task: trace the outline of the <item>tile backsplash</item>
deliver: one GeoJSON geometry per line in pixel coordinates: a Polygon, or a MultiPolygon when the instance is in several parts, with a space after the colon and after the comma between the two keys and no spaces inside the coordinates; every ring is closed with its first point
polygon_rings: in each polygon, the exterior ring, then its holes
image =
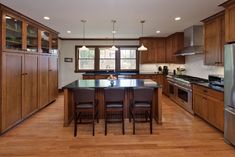
{"type": "Polygon", "coordinates": [[[144,73],[157,72],[158,70],[158,66],[168,66],[170,72],[173,72],[173,70],[179,67],[181,68],[185,68],[186,70],[184,73],[184,74],[197,77],[203,78],[207,79],[209,74],[217,74],[224,75],[224,67],[220,66],[208,66],[204,65],[204,55],[202,54],[197,54],[199,55],[186,56],[185,64],[184,65],[180,64],[140,64],[140,73],[144,73]]]}

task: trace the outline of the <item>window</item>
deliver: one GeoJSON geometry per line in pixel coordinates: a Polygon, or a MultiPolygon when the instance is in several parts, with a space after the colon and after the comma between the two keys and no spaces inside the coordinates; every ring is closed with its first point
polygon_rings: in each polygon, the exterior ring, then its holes
{"type": "Polygon", "coordinates": [[[99,69],[101,70],[105,70],[110,69],[114,70],[115,68],[115,57],[116,59],[115,55],[116,55],[115,51],[113,51],[108,48],[100,48],[99,51],[99,66],[100,64],[99,69]]]}
{"type": "Polygon", "coordinates": [[[137,47],[135,46],[120,46],[118,47],[119,51],[114,51],[110,50],[110,46],[92,46],[88,47],[90,51],[82,51],[78,49],[82,46],[76,46],[75,49],[75,72],[97,71],[111,70],[120,71],[138,71],[138,54],[137,47]]]}
{"type": "Polygon", "coordinates": [[[78,54],[78,70],[85,70],[83,71],[90,70],[95,70],[95,48],[89,48],[89,51],[79,50],[79,48],[77,48],[78,54]]]}
{"type": "Polygon", "coordinates": [[[120,51],[120,69],[123,70],[135,70],[136,68],[136,62],[137,64],[136,56],[136,52],[137,54],[136,48],[121,48],[120,51]]]}

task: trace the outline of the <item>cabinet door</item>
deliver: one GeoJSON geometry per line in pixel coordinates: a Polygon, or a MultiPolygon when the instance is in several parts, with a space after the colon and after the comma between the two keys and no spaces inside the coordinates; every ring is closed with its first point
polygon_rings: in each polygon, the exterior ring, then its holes
{"type": "Polygon", "coordinates": [[[16,123],[22,119],[22,98],[23,92],[22,94],[23,88],[22,89],[23,79],[23,66],[22,68],[23,62],[23,55],[19,54],[7,53],[3,53],[2,56],[2,61],[3,79],[2,77],[3,85],[3,90],[2,105],[3,113],[2,111],[3,116],[2,123],[2,128],[3,130],[8,128],[16,123]]]}
{"type": "Polygon", "coordinates": [[[173,63],[173,56],[172,58],[173,54],[172,55],[173,50],[172,47],[173,49],[173,40],[172,36],[171,36],[167,38],[166,41],[166,62],[169,63],[173,63]]]}
{"type": "Polygon", "coordinates": [[[209,122],[216,127],[222,131],[224,130],[224,106],[222,101],[219,101],[213,98],[208,98],[207,102],[209,106],[209,122]]]}
{"type": "Polygon", "coordinates": [[[38,107],[38,57],[35,55],[25,55],[24,60],[24,98],[24,102],[22,107],[22,111],[23,117],[25,117],[36,110],[38,107]]]}
{"type": "Polygon", "coordinates": [[[208,65],[217,65],[222,64],[222,55],[223,51],[222,40],[222,27],[223,17],[218,17],[216,18],[206,22],[204,26],[205,38],[205,64],[208,65]]]}
{"type": "Polygon", "coordinates": [[[48,69],[49,67],[48,62],[49,64],[48,60],[48,56],[40,56],[39,59],[39,107],[43,107],[49,103],[49,98],[48,93],[49,95],[48,88],[48,71],[49,73],[48,69]]]}
{"type": "Polygon", "coordinates": [[[144,46],[149,50],[141,52],[140,52],[141,54],[140,61],[142,64],[147,63],[154,63],[155,61],[155,46],[154,39],[141,39],[140,41],[141,45],[143,42],[144,46]]]}
{"type": "Polygon", "coordinates": [[[198,94],[194,93],[193,98],[193,109],[195,113],[206,120],[208,120],[208,110],[209,110],[207,102],[207,98],[198,94]]]}
{"type": "Polygon", "coordinates": [[[166,61],[166,52],[165,39],[157,39],[155,43],[155,63],[165,63],[166,61]]]}
{"type": "Polygon", "coordinates": [[[226,31],[225,35],[225,39],[227,43],[235,42],[235,30],[234,32],[235,24],[235,4],[232,5],[226,8],[225,15],[225,28],[226,26],[225,31],[226,31]]]}
{"type": "Polygon", "coordinates": [[[172,53],[173,63],[178,64],[184,64],[185,62],[185,57],[183,56],[175,56],[175,54],[179,51],[183,49],[184,45],[184,33],[182,32],[177,32],[179,33],[175,33],[173,36],[172,43],[172,53]]]}
{"type": "Polygon", "coordinates": [[[49,85],[49,102],[51,102],[55,100],[58,94],[58,68],[57,69],[58,65],[58,58],[56,57],[49,57],[49,83],[48,81],[49,85]]]}

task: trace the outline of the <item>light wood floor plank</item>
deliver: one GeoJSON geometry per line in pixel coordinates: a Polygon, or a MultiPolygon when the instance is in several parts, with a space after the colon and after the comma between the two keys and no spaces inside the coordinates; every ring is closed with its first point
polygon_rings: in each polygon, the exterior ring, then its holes
{"type": "Polygon", "coordinates": [[[102,120],[96,126],[96,135],[92,137],[92,129],[91,125],[82,125],[78,126],[78,138],[73,138],[73,124],[69,127],[63,127],[63,95],[60,95],[57,101],[33,116],[15,128],[0,137],[0,157],[11,157],[15,156],[32,157],[73,157],[77,156],[86,157],[121,157],[138,157],[142,156],[155,157],[180,157],[184,156],[191,157],[235,157],[235,148],[224,143],[223,138],[223,134],[200,119],[191,115],[178,106],[168,98],[163,96],[163,123],[161,126],[154,123],[153,130],[154,128],[153,135],[149,135],[149,125],[140,123],[136,125],[136,135],[132,135],[132,124],[125,120],[126,135],[122,135],[121,128],[121,124],[112,124],[108,125],[108,135],[104,137],[104,124],[102,120]]]}

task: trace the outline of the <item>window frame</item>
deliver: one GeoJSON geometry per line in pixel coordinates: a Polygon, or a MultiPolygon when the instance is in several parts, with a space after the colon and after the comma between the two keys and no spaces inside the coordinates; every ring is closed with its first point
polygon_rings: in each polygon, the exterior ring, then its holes
{"type": "MultiPolygon", "coordinates": [[[[118,49],[115,54],[115,71],[126,72],[131,71],[138,72],[139,70],[139,56],[140,54],[138,50],[137,51],[138,46],[136,45],[132,45],[128,46],[126,45],[124,46],[120,45],[115,47],[119,48],[118,49]],[[120,50],[124,48],[136,48],[136,69],[125,69],[121,70],[121,64],[120,66],[121,60],[120,56],[121,58],[120,50]]],[[[91,69],[85,70],[85,69],[83,70],[79,69],[79,63],[78,59],[79,55],[79,51],[76,51],[83,46],[79,45],[76,45],[75,48],[75,71],[73,72],[77,73],[86,72],[90,72],[105,71],[104,69],[100,69],[100,58],[99,49],[102,48],[111,48],[111,45],[96,45],[86,46],[89,48],[93,48],[95,49],[94,70],[89,70],[91,69]]]]}

